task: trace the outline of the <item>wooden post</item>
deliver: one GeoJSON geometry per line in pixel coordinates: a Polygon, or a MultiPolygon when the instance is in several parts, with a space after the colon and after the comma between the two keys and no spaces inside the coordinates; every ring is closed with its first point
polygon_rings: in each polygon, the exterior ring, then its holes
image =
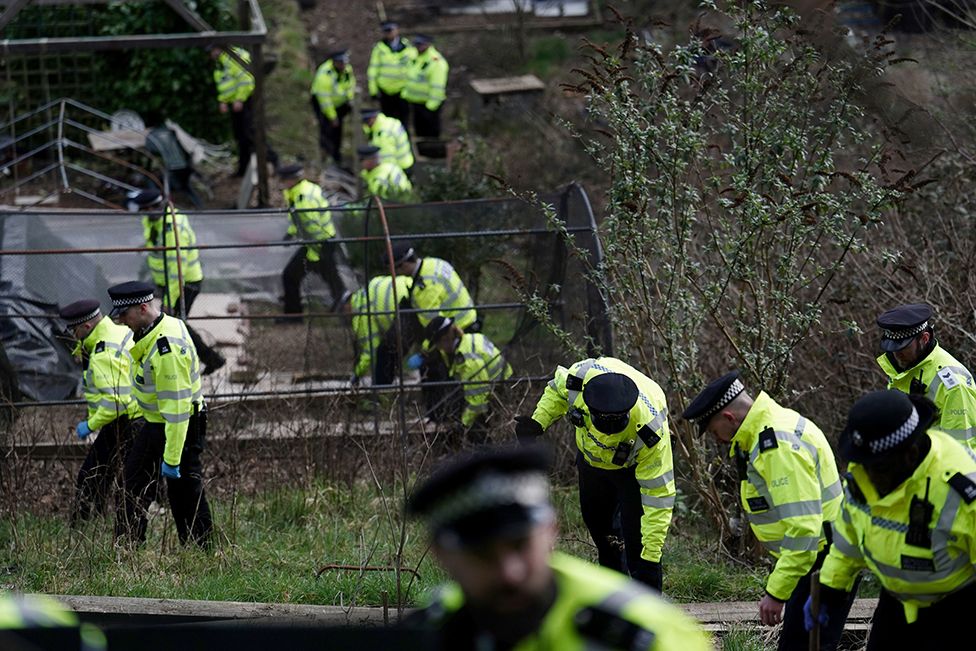
{"type": "Polygon", "coordinates": [[[269,206],[269,192],[267,168],[267,149],[266,126],[264,96],[264,72],[263,49],[261,44],[254,44],[252,51],[252,72],[255,83],[255,89],[252,95],[253,105],[254,131],[254,139],[255,151],[258,169],[258,207],[263,208],[269,206]]]}

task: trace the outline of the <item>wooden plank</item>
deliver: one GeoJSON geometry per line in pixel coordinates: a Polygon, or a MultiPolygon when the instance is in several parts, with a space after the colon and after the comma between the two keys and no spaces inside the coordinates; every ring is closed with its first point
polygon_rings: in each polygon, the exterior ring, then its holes
{"type": "Polygon", "coordinates": [[[88,133],[88,139],[93,150],[98,151],[107,151],[118,150],[126,148],[141,148],[145,146],[146,142],[146,133],[126,129],[118,131],[109,131],[97,133],[88,133]]]}
{"type": "Polygon", "coordinates": [[[545,89],[545,85],[537,76],[529,75],[511,77],[480,79],[474,79],[469,83],[475,91],[481,95],[494,95],[510,93],[530,92],[541,91],[545,89]]]}

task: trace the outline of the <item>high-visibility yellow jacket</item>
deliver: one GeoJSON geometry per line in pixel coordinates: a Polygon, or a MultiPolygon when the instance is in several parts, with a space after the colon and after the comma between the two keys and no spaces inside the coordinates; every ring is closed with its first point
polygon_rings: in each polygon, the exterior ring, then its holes
{"type": "Polygon", "coordinates": [[[357,377],[362,377],[371,372],[375,353],[382,341],[384,336],[393,324],[395,317],[394,311],[396,304],[406,299],[413,280],[407,276],[396,276],[395,292],[393,278],[389,276],[377,276],[368,283],[367,287],[356,291],[351,297],[352,317],[352,327],[356,340],[357,359],[354,372],[357,377]]]}
{"type": "Polygon", "coordinates": [[[939,407],[939,415],[933,425],[976,451],[976,385],[970,372],[948,352],[937,345],[926,357],[912,368],[899,372],[888,355],[879,356],[877,361],[888,377],[888,388],[926,396],[939,407]]]}
{"type": "MultiPolygon", "coordinates": [[[[213,76],[217,90],[218,101],[222,103],[231,103],[237,101],[243,102],[248,100],[255,88],[255,84],[253,75],[225,52],[221,52],[217,60],[217,66],[213,72],[213,76]]],[[[250,53],[243,48],[233,47],[232,50],[246,63],[250,66],[250,53]]]]}
{"type": "MultiPolygon", "coordinates": [[[[76,613],[54,598],[44,594],[17,594],[9,592],[0,592],[0,630],[10,630],[44,628],[77,628],[80,639],[79,647],[85,651],[97,651],[106,649],[108,645],[104,633],[93,624],[81,623],[76,613]]],[[[32,645],[24,645],[16,643],[19,638],[13,638],[11,648],[39,648],[32,645]]]]}
{"type": "Polygon", "coordinates": [[[360,174],[364,180],[368,194],[377,196],[385,200],[398,203],[406,203],[411,201],[413,197],[413,186],[402,169],[394,163],[386,161],[380,163],[371,170],[363,169],[360,174]]]}
{"type": "Polygon", "coordinates": [[[913,474],[888,495],[880,496],[860,464],[850,463],[842,514],[835,526],[833,544],[820,572],[821,584],[850,592],[856,577],[864,567],[869,569],[878,579],[884,588],[902,603],[908,623],[917,620],[919,610],[976,581],[976,454],[945,433],[931,428],[927,433],[932,446],[913,474]],[[913,500],[926,500],[933,506],[930,517],[919,521],[916,531],[912,531],[910,513],[913,500]]]}
{"type": "Polygon", "coordinates": [[[88,407],[87,424],[92,431],[98,430],[122,416],[139,417],[139,408],[132,395],[131,374],[131,364],[132,332],[128,327],[114,324],[110,318],[103,318],[80,344],[84,350],[86,361],[82,376],[82,388],[88,407]]]}
{"type": "Polygon", "coordinates": [[[812,569],[819,551],[826,547],[825,523],[833,523],[839,516],[843,492],[834,455],[822,431],[813,423],[794,411],[780,406],[763,391],[758,395],[732,440],[730,454],[736,461],[739,473],[741,506],[756,537],[778,561],[767,579],[766,591],[775,598],[784,601],[788,600],[800,579],[812,569]]]}
{"type": "Polygon", "coordinates": [[[441,53],[431,46],[427,50],[417,55],[410,68],[408,80],[402,92],[402,96],[406,101],[417,104],[423,104],[429,111],[436,111],[446,99],[446,90],[449,68],[448,63],[441,53]]]}
{"type": "Polygon", "coordinates": [[[454,353],[447,355],[440,353],[446,362],[450,376],[462,383],[465,405],[461,418],[462,424],[466,427],[473,425],[478,416],[486,413],[489,408],[489,400],[492,388],[491,382],[510,378],[514,372],[503,356],[501,352],[487,337],[479,333],[467,333],[462,336],[454,353]]]}
{"type": "Polygon", "coordinates": [[[179,253],[175,248],[164,251],[148,251],[147,263],[154,283],[164,290],[162,299],[164,307],[176,309],[182,290],[179,273],[182,273],[183,283],[203,281],[202,266],[199,259],[199,249],[186,247],[196,247],[196,236],[186,215],[167,206],[165,214],[156,218],[143,217],[144,238],[147,247],[176,247],[178,234],[179,253]],[[180,262],[177,266],[178,257],[180,262]]]}
{"type": "Polygon", "coordinates": [[[354,96],[356,81],[351,65],[347,63],[341,72],[335,69],[334,62],[330,59],[318,67],[310,89],[311,93],[316,99],[320,110],[327,120],[337,119],[336,109],[352,101],[354,96]]]}
{"type": "Polygon", "coordinates": [[[194,404],[198,409],[203,407],[203,399],[197,353],[182,320],[163,314],[143,334],[137,335],[131,350],[133,361],[131,372],[133,393],[146,421],[165,424],[165,443],[163,460],[170,465],[179,465],[188,428],[188,421],[194,413],[194,404]]]}
{"type": "Polygon", "coordinates": [[[579,361],[567,369],[559,365],[531,417],[545,429],[572,409],[581,412],[583,425],[575,428],[577,446],[584,460],[593,467],[604,469],[634,468],[640,488],[643,511],[641,526],[643,549],[641,555],[647,561],[660,562],[664,541],[670,526],[676,494],[672,450],[667,416],[668,412],[665,394],[655,382],[628,364],[609,356],[579,361]],[[583,385],[597,375],[608,372],[619,373],[630,377],[639,388],[639,399],[631,411],[629,423],[623,431],[612,435],[604,434],[593,428],[583,397],[583,385]],[[622,464],[612,462],[619,446],[631,448],[622,464]]]}
{"type": "Polygon", "coordinates": [[[381,161],[392,162],[398,165],[401,169],[406,170],[413,166],[414,160],[412,150],[406,130],[400,120],[380,113],[376,118],[372,125],[363,124],[363,131],[369,144],[376,146],[380,149],[379,155],[381,161]]]}
{"type": "Polygon", "coordinates": [[[406,83],[411,62],[417,55],[416,49],[405,39],[400,38],[400,50],[395,51],[384,41],[378,41],[372,49],[367,70],[367,83],[369,95],[376,96],[380,90],[389,95],[399,95],[406,83]]]}
{"type": "MultiPolygon", "coordinates": [[[[513,646],[511,651],[582,651],[592,649],[639,649],[643,651],[679,649],[683,651],[704,651],[713,649],[709,637],[694,619],[650,589],[616,572],[555,551],[550,560],[556,586],[555,599],[537,628],[513,646]],[[629,646],[622,646],[621,631],[630,632],[629,646]],[[599,611],[599,616],[588,616],[594,609],[599,611]]],[[[417,614],[419,624],[442,631],[446,648],[495,648],[492,639],[478,639],[482,634],[470,616],[466,616],[464,595],[459,585],[451,583],[441,587],[433,597],[431,605],[417,614]]]]}
{"type": "Polygon", "coordinates": [[[425,326],[438,315],[454,319],[456,325],[463,330],[475,322],[477,317],[473,302],[463,282],[451,264],[439,258],[425,257],[420,260],[419,266],[413,277],[413,283],[410,293],[410,302],[412,307],[423,311],[416,313],[421,325],[425,326]]]}
{"type": "MultiPolygon", "coordinates": [[[[292,209],[289,213],[290,221],[287,231],[288,236],[296,237],[302,240],[315,240],[324,241],[335,237],[336,231],[329,208],[329,201],[324,197],[321,186],[307,180],[302,180],[290,189],[283,190],[283,195],[287,206],[292,209]]],[[[320,261],[321,249],[313,244],[308,244],[306,248],[306,259],[310,262],[320,261]]]]}

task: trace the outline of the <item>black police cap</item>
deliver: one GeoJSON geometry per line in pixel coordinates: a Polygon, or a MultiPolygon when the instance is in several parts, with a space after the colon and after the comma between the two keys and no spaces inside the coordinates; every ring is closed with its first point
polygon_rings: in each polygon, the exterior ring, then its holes
{"type": "Polygon", "coordinates": [[[917,439],[934,422],[937,412],[935,405],[923,396],[909,395],[897,390],[880,390],[866,394],[852,406],[844,429],[841,434],[839,442],[840,453],[846,460],[859,463],[868,463],[885,457],[894,452],[905,448],[917,439]]]}
{"type": "Polygon", "coordinates": [[[381,30],[385,32],[387,31],[391,31],[398,28],[398,23],[394,21],[384,21],[380,23],[381,30]]]}
{"type": "Polygon", "coordinates": [[[357,153],[360,158],[367,158],[372,157],[378,154],[381,148],[373,145],[365,145],[357,148],[357,153]]]}
{"type": "Polygon", "coordinates": [[[433,43],[433,39],[431,36],[424,34],[417,34],[411,39],[414,45],[424,45],[433,43]]]}
{"type": "Polygon", "coordinates": [[[97,300],[91,299],[83,299],[64,306],[59,311],[59,315],[66,323],[67,327],[74,327],[95,318],[100,315],[100,304],[97,300]]]}
{"type": "Polygon", "coordinates": [[[339,49],[328,54],[327,58],[331,60],[341,62],[348,63],[350,59],[349,50],[347,49],[339,49]]]}
{"type": "Polygon", "coordinates": [[[881,348],[886,352],[895,352],[909,345],[914,337],[920,334],[930,327],[930,320],[933,314],[933,309],[927,303],[900,305],[884,312],[877,319],[877,324],[882,331],[881,348]]]}
{"type": "Polygon", "coordinates": [[[138,190],[131,191],[127,193],[127,200],[139,207],[146,207],[156,205],[162,202],[162,195],[160,191],[154,187],[150,189],[138,190]]]}
{"type": "Polygon", "coordinates": [[[363,121],[373,118],[377,116],[381,113],[381,110],[377,108],[363,108],[360,113],[363,121]]]}
{"type": "Polygon", "coordinates": [[[535,526],[552,518],[553,511],[549,497],[548,471],[551,461],[548,449],[540,445],[524,445],[487,448],[457,457],[435,472],[408,499],[407,512],[426,521],[436,541],[441,545],[456,548],[473,546],[490,541],[523,535],[535,526]]]}
{"type": "Polygon", "coordinates": [[[618,373],[601,373],[587,381],[583,388],[583,400],[591,412],[606,414],[620,414],[629,413],[636,403],[639,396],[639,391],[634,381],[628,376],[618,373]]]}
{"type": "Polygon", "coordinates": [[[303,165],[297,163],[295,164],[291,164],[279,167],[278,171],[278,175],[281,180],[292,180],[297,178],[301,178],[304,172],[304,169],[303,165]]]}
{"type": "Polygon", "coordinates": [[[454,319],[443,316],[435,316],[424,329],[424,339],[431,344],[435,344],[443,335],[447,333],[454,324],[454,319]]]}
{"type": "Polygon", "coordinates": [[[140,304],[150,302],[154,297],[155,287],[148,283],[140,281],[128,281],[108,288],[108,292],[113,304],[113,308],[109,316],[115,316],[125,309],[140,304]]]}
{"type": "Polygon", "coordinates": [[[741,381],[739,371],[735,370],[724,375],[712,381],[691,401],[682,414],[683,419],[697,422],[699,433],[703,432],[705,427],[712,416],[733,401],[745,388],[741,381]]]}

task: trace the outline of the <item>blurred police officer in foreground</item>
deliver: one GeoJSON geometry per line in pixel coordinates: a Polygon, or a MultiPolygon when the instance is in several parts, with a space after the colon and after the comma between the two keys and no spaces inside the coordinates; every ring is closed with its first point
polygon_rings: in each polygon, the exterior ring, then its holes
{"type": "Polygon", "coordinates": [[[940,346],[935,338],[932,308],[926,304],[905,304],[891,309],[878,316],[877,323],[882,332],[881,347],[884,352],[877,360],[889,379],[888,388],[915,395],[924,395],[936,405],[938,413],[932,426],[940,429],[962,443],[976,450],[976,388],[971,372],[940,346]]]}
{"type": "Polygon", "coordinates": [[[602,649],[703,651],[711,648],[708,637],[693,619],[651,590],[615,572],[552,550],[557,540],[555,513],[549,498],[548,455],[536,445],[517,448],[493,448],[451,460],[414,493],[408,503],[408,512],[423,518],[430,530],[433,554],[455,582],[441,589],[430,606],[414,615],[414,622],[440,630],[441,648],[455,650],[515,650],[522,651],[602,649]]]}
{"type": "Polygon", "coordinates": [[[94,513],[102,513],[114,480],[124,460],[136,423],[141,424],[139,408],[133,397],[130,373],[131,362],[132,334],[130,330],[103,317],[98,300],[83,299],[60,308],[59,314],[77,344],[74,352],[82,361],[82,390],[88,404],[87,417],[78,423],[74,430],[81,440],[94,439],[78,474],[74,509],[71,516],[72,524],[78,520],[86,520],[94,513]]]}
{"type": "MultiPolygon", "coordinates": [[[[976,455],[952,437],[932,426],[938,414],[928,398],[890,390],[866,394],[851,409],[840,442],[840,455],[849,462],[843,516],[836,521],[833,544],[821,570],[820,622],[846,618],[846,611],[837,611],[860,572],[866,567],[876,576],[882,587],[867,647],[868,651],[887,649],[910,649],[914,651],[958,648],[967,637],[976,596],[976,455]]],[[[809,600],[805,608],[808,629],[814,624],[809,600]]]]}
{"type": "MultiPolygon", "coordinates": [[[[739,482],[740,504],[756,537],[777,560],[766,582],[765,594],[759,603],[760,620],[765,625],[783,624],[778,647],[781,651],[808,649],[808,636],[803,624],[803,606],[810,592],[811,574],[821,566],[831,544],[833,523],[840,514],[843,491],[833,453],[823,433],[815,424],[794,411],[780,406],[764,391],[753,399],[745,388],[736,370],[711,382],[686,408],[682,416],[697,423],[699,432],[710,432],[720,444],[731,444],[730,456],[735,459],[739,482]]],[[[844,612],[821,636],[820,649],[833,650],[839,641],[852,598],[838,605],[844,612]]]]}
{"type": "Polygon", "coordinates": [[[567,414],[575,429],[580,502],[583,519],[597,547],[600,565],[620,571],[624,568],[614,521],[618,508],[627,570],[631,576],[660,591],[663,585],[662,550],[671,522],[676,492],[665,394],[657,384],[634,368],[615,358],[603,357],[578,361],[568,369],[560,366],[546,388],[531,417],[517,416],[516,436],[521,440],[531,440],[541,435],[554,422],[567,414]]]}
{"type": "Polygon", "coordinates": [[[61,641],[54,648],[61,649],[76,648],[82,651],[103,651],[108,647],[105,635],[94,625],[80,622],[78,616],[63,604],[50,596],[39,594],[21,594],[9,592],[0,592],[0,649],[12,651],[35,651],[40,648],[38,643],[41,639],[46,646],[56,640],[61,641]],[[55,638],[44,636],[37,638],[31,635],[29,631],[37,629],[64,631],[64,637],[55,638]]]}
{"type": "Polygon", "coordinates": [[[145,541],[148,507],[155,497],[159,474],[166,478],[169,500],[181,544],[191,540],[204,547],[209,546],[212,532],[211,514],[204,491],[201,455],[205,440],[206,421],[197,354],[185,324],[180,320],[161,312],[154,298],[153,285],[132,280],[107,289],[113,303],[112,320],[128,327],[134,333],[132,349],[132,389],[146,422],[133,442],[124,466],[125,489],[123,506],[117,517],[117,536],[134,543],[145,541]]]}

